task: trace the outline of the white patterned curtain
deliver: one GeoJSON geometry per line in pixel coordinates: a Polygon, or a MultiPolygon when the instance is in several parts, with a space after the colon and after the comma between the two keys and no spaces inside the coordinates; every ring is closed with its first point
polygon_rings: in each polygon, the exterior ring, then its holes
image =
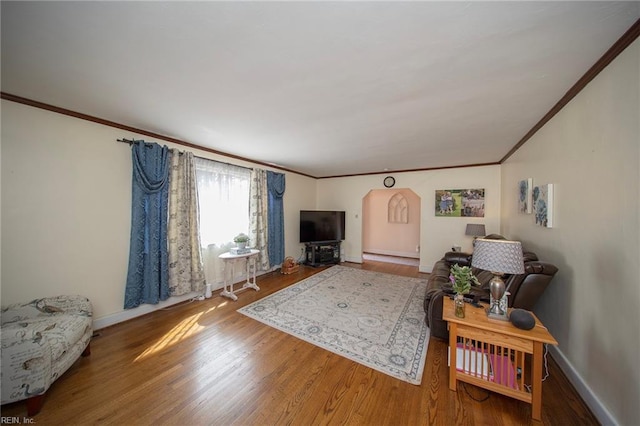
{"type": "Polygon", "coordinates": [[[258,257],[258,268],[265,271],[270,269],[268,247],[268,202],[267,173],[265,170],[254,168],[251,174],[250,199],[249,213],[250,223],[249,236],[253,247],[261,251],[258,257]]]}
{"type": "Polygon", "coordinates": [[[174,149],[171,153],[169,199],[168,242],[168,254],[169,270],[168,274],[169,286],[169,295],[176,296],[193,292],[203,291],[205,280],[199,237],[198,198],[195,175],[194,158],[191,152],[180,152],[174,149]]]}
{"type": "MultiPolygon", "coordinates": [[[[203,257],[203,261],[205,268],[205,272],[206,282],[212,286],[212,290],[223,288],[224,278],[224,262],[218,257],[222,254],[229,251],[232,247],[236,247],[234,243],[227,243],[225,244],[210,244],[202,248],[203,257]]],[[[245,270],[241,267],[236,267],[236,276],[233,278],[235,283],[241,278],[240,274],[245,270]]]]}
{"type": "MultiPolygon", "coordinates": [[[[228,251],[235,246],[232,239],[240,233],[249,234],[249,205],[251,170],[246,168],[206,159],[196,157],[195,161],[200,211],[201,242],[206,282],[211,284],[213,290],[222,288],[224,279],[224,262],[219,259],[219,255],[228,251]]],[[[235,280],[242,274],[244,268],[237,267],[235,280]]]]}

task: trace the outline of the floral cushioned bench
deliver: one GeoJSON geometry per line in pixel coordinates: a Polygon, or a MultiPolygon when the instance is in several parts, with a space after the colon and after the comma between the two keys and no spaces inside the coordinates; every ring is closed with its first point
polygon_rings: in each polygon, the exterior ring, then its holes
{"type": "Polygon", "coordinates": [[[1,404],[27,399],[28,416],[37,415],[44,401],[44,395],[54,381],[64,373],[81,355],[86,356],[90,354],[90,341],[92,334],[92,304],[85,296],[60,296],[48,298],[37,299],[28,303],[11,305],[1,308],[1,404]]]}

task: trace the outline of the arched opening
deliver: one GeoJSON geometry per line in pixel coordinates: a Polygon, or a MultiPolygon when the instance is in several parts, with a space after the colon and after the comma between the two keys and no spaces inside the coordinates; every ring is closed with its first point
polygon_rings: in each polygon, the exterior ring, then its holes
{"type": "Polygon", "coordinates": [[[363,197],[362,220],[362,247],[363,261],[372,260],[411,265],[418,267],[420,255],[420,234],[421,198],[409,188],[399,189],[373,189],[363,197]]]}

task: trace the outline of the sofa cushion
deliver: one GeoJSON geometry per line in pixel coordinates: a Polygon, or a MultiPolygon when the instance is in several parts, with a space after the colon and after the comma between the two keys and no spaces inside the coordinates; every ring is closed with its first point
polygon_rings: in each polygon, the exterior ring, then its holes
{"type": "Polygon", "coordinates": [[[47,344],[50,346],[52,361],[57,360],[61,356],[85,334],[92,326],[90,317],[63,314],[46,317],[40,317],[30,318],[6,324],[2,327],[3,341],[3,347],[10,340],[20,339],[24,341],[29,340],[39,345],[43,346],[47,344]]]}

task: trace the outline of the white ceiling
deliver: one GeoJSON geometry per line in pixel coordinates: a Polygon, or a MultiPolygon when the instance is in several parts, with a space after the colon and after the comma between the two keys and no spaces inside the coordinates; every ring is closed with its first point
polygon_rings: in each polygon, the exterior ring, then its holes
{"type": "Polygon", "coordinates": [[[320,177],[498,162],[549,110],[640,16],[640,2],[99,2],[1,2],[2,28],[2,91],[8,93],[187,141],[201,146],[320,177]]]}

